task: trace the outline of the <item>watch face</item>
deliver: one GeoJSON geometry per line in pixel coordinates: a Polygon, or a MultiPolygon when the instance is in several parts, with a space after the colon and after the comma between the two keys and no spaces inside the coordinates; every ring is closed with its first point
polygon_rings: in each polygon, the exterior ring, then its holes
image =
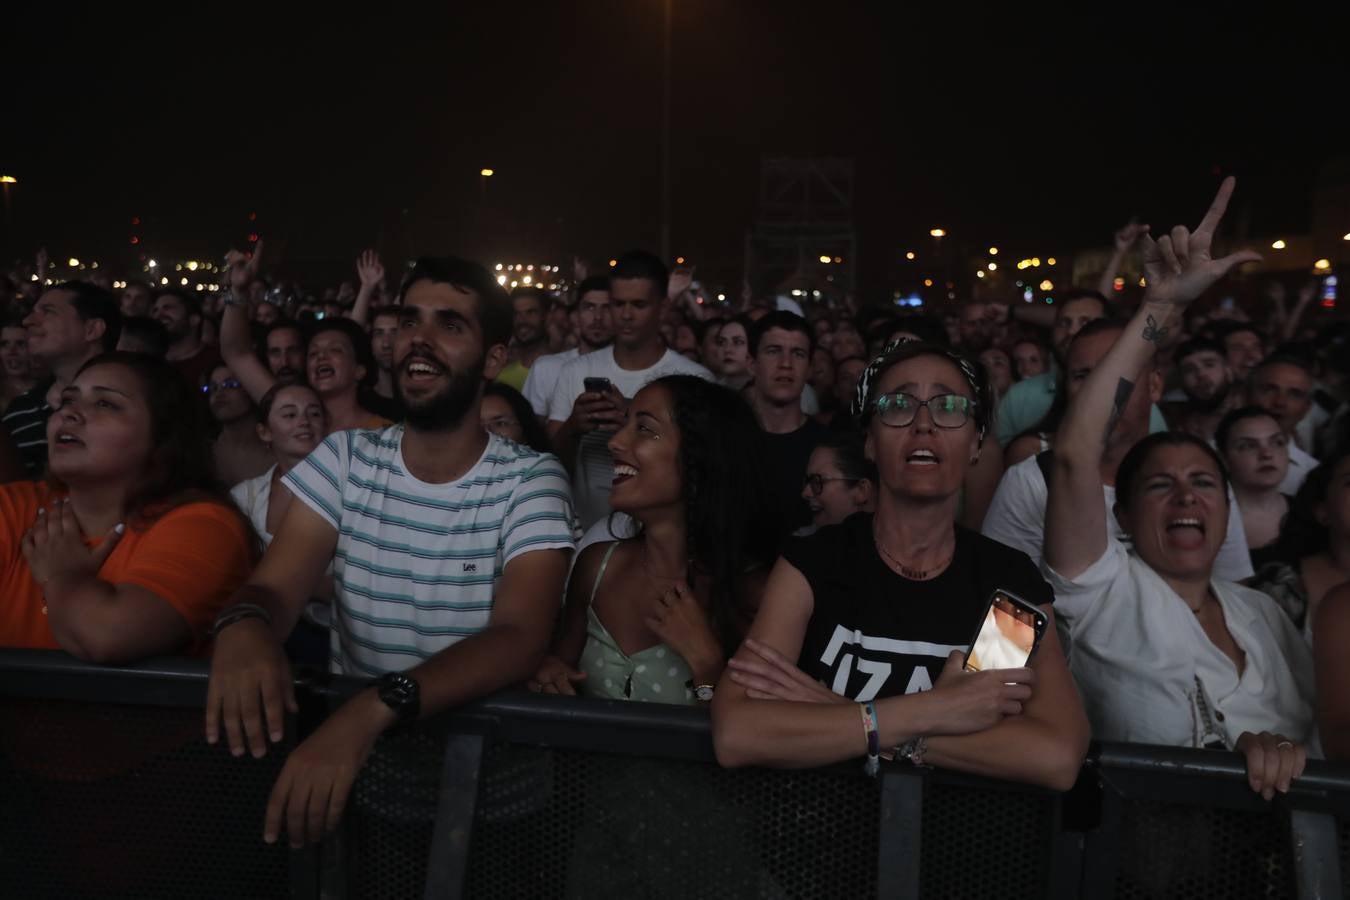
{"type": "Polygon", "coordinates": [[[710,702],[714,696],[714,688],[707,685],[700,685],[695,688],[695,696],[699,701],[710,702]]]}

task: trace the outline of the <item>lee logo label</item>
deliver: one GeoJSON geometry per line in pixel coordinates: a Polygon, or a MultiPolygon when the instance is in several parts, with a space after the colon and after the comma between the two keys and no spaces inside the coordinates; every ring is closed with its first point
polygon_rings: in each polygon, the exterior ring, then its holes
{"type": "Polygon", "coordinates": [[[477,567],[475,563],[464,563],[462,566],[463,573],[476,573],[477,567]]]}

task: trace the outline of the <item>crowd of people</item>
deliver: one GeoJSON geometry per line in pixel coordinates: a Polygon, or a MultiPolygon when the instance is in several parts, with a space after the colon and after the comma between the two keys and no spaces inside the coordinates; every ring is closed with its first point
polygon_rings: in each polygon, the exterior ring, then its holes
{"type": "Polygon", "coordinates": [[[373,251],[357,260],[357,282],[308,299],[269,270],[263,244],[230,253],[220,292],[25,277],[25,266],[0,280],[3,413],[0,444],[0,527],[9,538],[1,565],[0,646],[58,649],[103,664],[167,654],[210,655],[206,738],[257,757],[282,738],[297,660],[373,680],[290,753],[268,804],[264,838],[306,844],[334,827],[376,738],[388,729],[515,685],[543,693],[710,706],[719,762],[794,767],[885,756],[1068,790],[1092,738],[1237,751],[1262,796],[1288,790],[1309,756],[1350,761],[1350,389],[1345,322],[1310,322],[1310,290],[1286,313],[1281,293],[1263,310],[1208,301],[1251,253],[1211,254],[1233,184],[1226,180],[1196,229],[1123,228],[1101,284],[1110,285],[1127,254],[1141,253],[1147,289],[1128,309],[1109,290],[1075,289],[1053,306],[967,301],[944,317],[748,296],[736,311],[690,302],[690,275],[641,250],[619,256],[602,276],[579,265],[564,290],[505,289],[485,266],[451,256],[419,258],[395,285],[373,251]],[[1038,606],[1050,624],[1025,666],[980,672],[964,666],[972,636],[996,590],[1038,606]]]}

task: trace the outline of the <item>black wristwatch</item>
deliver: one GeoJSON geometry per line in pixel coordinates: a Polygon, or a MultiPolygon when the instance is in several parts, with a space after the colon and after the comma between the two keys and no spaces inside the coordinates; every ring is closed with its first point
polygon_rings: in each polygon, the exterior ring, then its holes
{"type": "Polygon", "coordinates": [[[375,683],[379,699],[396,714],[398,725],[405,725],[417,719],[420,711],[420,687],[417,681],[402,672],[389,672],[379,677],[375,683]]]}

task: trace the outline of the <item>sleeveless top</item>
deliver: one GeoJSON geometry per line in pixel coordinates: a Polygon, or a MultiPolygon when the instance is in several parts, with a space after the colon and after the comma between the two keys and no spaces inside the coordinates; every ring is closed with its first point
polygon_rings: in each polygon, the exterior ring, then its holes
{"type": "Polygon", "coordinates": [[[593,604],[611,557],[620,542],[613,542],[606,551],[588,601],[587,618],[587,638],[577,667],[588,676],[580,685],[582,694],[610,699],[694,705],[697,701],[691,688],[693,673],[680,655],[662,643],[638,651],[630,656],[625,654],[597,616],[593,604]]]}

